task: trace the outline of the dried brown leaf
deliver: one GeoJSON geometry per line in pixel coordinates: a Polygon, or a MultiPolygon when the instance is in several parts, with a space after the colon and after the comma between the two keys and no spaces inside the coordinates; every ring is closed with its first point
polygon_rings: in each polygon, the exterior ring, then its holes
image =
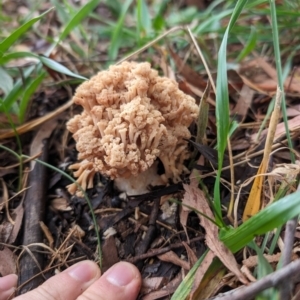
{"type": "Polygon", "coordinates": [[[9,237],[8,243],[11,244],[15,241],[18,235],[22,225],[23,216],[24,214],[23,201],[21,201],[19,205],[13,210],[11,214],[14,220],[14,224],[13,228],[9,237]]]}
{"type": "MultiPolygon", "coordinates": [[[[253,255],[242,261],[243,265],[247,267],[248,268],[252,268],[258,265],[258,257],[257,255],[253,255]]],[[[272,255],[264,254],[264,258],[270,263],[278,262],[282,254],[280,253],[279,253],[272,255]]]]}
{"type": "Polygon", "coordinates": [[[215,254],[211,251],[209,251],[202,262],[200,267],[197,270],[195,276],[194,283],[192,289],[190,293],[190,299],[198,299],[198,295],[201,294],[199,290],[200,285],[206,273],[212,262],[215,257],[215,254]]]}
{"type": "Polygon", "coordinates": [[[2,276],[5,276],[11,274],[16,274],[16,258],[14,254],[9,248],[5,247],[4,248],[4,249],[0,251],[0,262],[1,260],[0,267],[0,272],[2,276]]]}
{"type": "Polygon", "coordinates": [[[232,109],[231,115],[235,116],[236,114],[239,118],[239,122],[242,123],[245,119],[252,102],[254,94],[254,90],[252,89],[248,86],[244,84],[240,92],[240,95],[236,105],[233,110],[232,109]]]}
{"type": "Polygon", "coordinates": [[[113,265],[119,261],[118,252],[116,245],[115,237],[111,235],[107,238],[102,246],[102,257],[103,255],[102,262],[102,271],[104,272],[108,269],[113,265]]]}
{"type": "MultiPolygon", "coordinates": [[[[246,62],[241,65],[239,72],[242,78],[243,79],[247,78],[249,81],[247,82],[244,80],[244,83],[253,88],[259,91],[263,91],[267,93],[275,94],[277,86],[277,73],[275,69],[272,65],[268,63],[265,59],[261,57],[256,58],[246,62]]],[[[284,83],[284,88],[292,92],[300,93],[300,83],[299,78],[295,77],[288,76],[284,83]]]]}
{"type": "MultiPolygon", "coordinates": [[[[208,219],[200,215],[198,216],[201,220],[201,225],[205,228],[206,232],[206,241],[207,245],[210,249],[222,262],[231,272],[233,272],[242,283],[247,284],[248,282],[244,275],[240,271],[237,263],[234,256],[218,238],[218,227],[208,219]]],[[[189,185],[183,184],[184,190],[185,188],[185,193],[182,201],[184,205],[194,208],[198,211],[200,211],[209,218],[214,220],[214,216],[208,204],[204,194],[198,187],[197,179],[191,177],[191,182],[189,185]]],[[[183,209],[187,209],[185,206],[183,209]]]]}
{"type": "Polygon", "coordinates": [[[190,268],[189,269],[193,267],[196,263],[198,260],[198,259],[195,253],[186,242],[183,241],[182,243],[186,250],[190,266],[190,268]]]}
{"type": "Polygon", "coordinates": [[[168,297],[167,299],[171,298],[171,296],[175,291],[179,285],[182,281],[182,277],[181,272],[179,272],[176,277],[172,280],[166,285],[161,290],[152,292],[142,297],[141,299],[146,300],[152,300],[159,299],[163,297],[168,297]]]}
{"type": "Polygon", "coordinates": [[[155,291],[161,288],[165,285],[167,284],[167,278],[163,277],[153,277],[149,278],[144,278],[142,282],[142,286],[141,291],[142,294],[151,293],[149,292],[155,291]]]}
{"type": "MultiPolygon", "coordinates": [[[[299,116],[293,118],[288,121],[288,126],[290,133],[290,134],[299,133],[300,129],[300,115],[297,115],[299,116]]],[[[284,137],[286,137],[286,133],[285,126],[284,122],[282,122],[277,125],[275,133],[274,142],[275,142],[283,138],[284,137]]],[[[267,134],[269,129],[268,128],[264,130],[263,130],[261,134],[261,138],[265,137],[267,134]]],[[[258,135],[258,133],[254,133],[256,134],[251,135],[251,139],[254,143],[257,139],[258,135]]]]}
{"type": "Polygon", "coordinates": [[[41,222],[40,220],[40,226],[45,236],[49,243],[50,248],[54,249],[53,248],[54,242],[54,239],[49,229],[42,220],[41,222]]]}
{"type": "Polygon", "coordinates": [[[163,254],[159,255],[158,254],[158,258],[163,261],[168,262],[170,262],[181,267],[186,270],[190,270],[190,264],[186,261],[179,258],[176,253],[172,251],[169,251],[163,254]]]}

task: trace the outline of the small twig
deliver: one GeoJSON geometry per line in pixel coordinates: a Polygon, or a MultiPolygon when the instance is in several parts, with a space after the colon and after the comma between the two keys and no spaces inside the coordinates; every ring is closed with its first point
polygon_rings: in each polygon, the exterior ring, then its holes
{"type": "MultiPolygon", "coordinates": [[[[127,262],[134,263],[140,260],[146,259],[152,257],[162,254],[163,254],[171,250],[179,248],[184,247],[184,246],[181,241],[180,243],[176,243],[169,246],[157,249],[152,249],[147,252],[148,253],[143,254],[127,259],[127,262]]],[[[201,236],[199,237],[191,239],[189,242],[185,242],[189,245],[193,242],[199,241],[200,240],[204,240],[204,236],[201,236]]]]}
{"type": "Polygon", "coordinates": [[[145,45],[139,49],[135,51],[127,56],[126,56],[117,62],[116,65],[120,64],[124,61],[131,59],[132,57],[141,53],[165,37],[171,33],[178,31],[184,30],[186,29],[182,26],[177,26],[168,30],[162,34],[145,45]]]}
{"type": "MultiPolygon", "coordinates": [[[[24,216],[23,243],[24,247],[31,244],[39,243],[43,239],[43,234],[39,224],[39,220],[43,220],[44,216],[46,199],[45,195],[46,191],[47,173],[46,167],[40,164],[35,164],[35,165],[29,176],[29,184],[30,188],[27,190],[24,202],[24,216]]],[[[22,287],[18,292],[22,294],[40,285],[44,280],[42,276],[35,277],[32,281],[31,278],[35,275],[40,272],[43,267],[44,262],[44,258],[42,254],[36,252],[39,248],[35,247],[32,252],[24,253],[20,260],[20,268],[19,283],[22,287]],[[29,282],[26,285],[25,282],[29,282]]],[[[48,145],[45,141],[42,153],[41,160],[46,161],[48,156],[48,145]]]]}
{"type": "MultiPolygon", "coordinates": [[[[207,299],[209,300],[239,300],[241,299],[246,300],[254,298],[257,294],[268,288],[275,287],[281,284],[283,280],[295,281],[299,276],[300,263],[300,259],[292,262],[281,269],[270,274],[261,279],[256,282],[249,284],[251,285],[241,287],[226,293],[220,294],[215,297],[207,299]]],[[[280,298],[283,299],[285,298],[280,298]]]]}
{"type": "Polygon", "coordinates": [[[192,41],[195,47],[198,54],[202,61],[208,76],[212,87],[215,94],[216,94],[216,89],[215,84],[210,71],[207,64],[205,59],[196,40],[190,28],[188,27],[186,27],[188,34],[189,34],[192,41]]]}
{"type": "MultiPolygon", "coordinates": [[[[156,221],[158,216],[160,204],[160,198],[158,198],[154,200],[152,209],[149,220],[149,228],[143,240],[138,244],[137,249],[137,255],[139,255],[143,254],[147,251],[155,236],[156,228],[156,221]]],[[[137,262],[137,266],[140,270],[142,268],[142,264],[140,260],[137,262]]]]}
{"type": "MultiPolygon", "coordinates": [[[[284,249],[282,255],[282,267],[288,265],[291,261],[292,254],[296,228],[298,219],[298,216],[288,221],[286,225],[284,240],[284,249]]],[[[291,298],[291,292],[293,287],[293,283],[288,280],[284,280],[280,287],[280,299],[283,299],[287,300],[291,298]]]]}

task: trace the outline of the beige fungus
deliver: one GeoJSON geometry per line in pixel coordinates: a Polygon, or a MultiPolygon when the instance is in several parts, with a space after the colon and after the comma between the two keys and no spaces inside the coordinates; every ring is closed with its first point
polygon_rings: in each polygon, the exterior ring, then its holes
{"type": "MultiPolygon", "coordinates": [[[[77,170],[74,174],[78,182],[84,189],[92,187],[94,174],[98,172],[108,176],[112,179],[132,177],[146,171],[159,158],[163,164],[165,171],[163,177],[166,181],[170,179],[175,182],[179,180],[182,172],[186,170],[183,163],[189,156],[186,139],[190,138],[188,127],[198,116],[198,108],[193,98],[183,93],[176,82],[168,78],[159,76],[157,71],[151,68],[150,63],[123,62],[122,64],[111,66],[108,70],[100,72],[89,80],[80,85],[77,89],[73,99],[75,104],[81,105],[84,109],[80,115],[75,115],[67,124],[67,129],[73,134],[78,152],[78,158],[81,162],[71,165],[70,169],[77,170]]],[[[76,184],[70,184],[69,189],[70,193],[76,193],[76,184]]]]}

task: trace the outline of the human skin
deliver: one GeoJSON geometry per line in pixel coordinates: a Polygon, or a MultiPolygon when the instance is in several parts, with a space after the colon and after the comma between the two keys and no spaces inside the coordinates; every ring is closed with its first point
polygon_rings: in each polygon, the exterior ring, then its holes
{"type": "MultiPolygon", "coordinates": [[[[117,263],[108,270],[101,276],[99,268],[96,263],[89,261],[82,261],[72,266],[59,274],[52,277],[36,289],[15,298],[17,300],[62,300],[60,299],[69,300],[118,300],[120,299],[135,300],[139,292],[141,285],[141,277],[139,272],[136,267],[131,264],[124,262],[117,263]]],[[[17,276],[13,274],[0,278],[0,300],[6,300],[12,294],[17,282],[17,276]]]]}

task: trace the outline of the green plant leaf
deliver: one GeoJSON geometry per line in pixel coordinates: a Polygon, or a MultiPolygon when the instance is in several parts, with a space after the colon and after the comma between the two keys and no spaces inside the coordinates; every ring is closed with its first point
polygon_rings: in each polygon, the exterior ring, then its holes
{"type": "Polygon", "coordinates": [[[27,110],[28,104],[31,97],[38,88],[40,85],[46,74],[46,72],[42,72],[41,74],[29,83],[25,91],[20,103],[19,110],[19,122],[22,123],[24,122],[25,115],[27,110]]]}
{"type": "Polygon", "coordinates": [[[3,41],[0,44],[0,55],[1,57],[5,52],[5,51],[9,49],[15,41],[17,41],[21,35],[22,36],[25,32],[27,32],[30,27],[42,18],[52,10],[54,8],[51,8],[39,16],[32,19],[22,25],[11,34],[3,41]]]}
{"type": "Polygon", "coordinates": [[[221,228],[219,238],[233,253],[236,252],[248,244],[257,236],[264,234],[273,229],[281,226],[294,217],[300,214],[300,192],[295,192],[269,205],[265,208],[249,219],[237,228],[231,228],[229,229],[221,228]]]}
{"type": "Polygon", "coordinates": [[[57,71],[57,72],[65,74],[69,76],[84,80],[86,80],[88,79],[75,73],[71,71],[67,68],[59,63],[49,58],[41,56],[38,56],[38,57],[43,64],[53,70],[57,71]]]}
{"type": "MultiPolygon", "coordinates": [[[[34,70],[36,66],[31,66],[23,72],[22,78],[19,78],[15,83],[13,87],[10,91],[3,99],[2,103],[6,105],[4,109],[3,105],[0,105],[0,111],[4,113],[5,110],[10,111],[13,105],[20,97],[24,89],[30,81],[29,77],[34,70]]],[[[16,114],[20,113],[18,112],[20,111],[15,111],[16,114]]]]}
{"type": "Polygon", "coordinates": [[[37,58],[38,60],[38,55],[35,54],[31,52],[27,52],[21,51],[23,52],[16,52],[8,53],[4,55],[0,58],[0,65],[3,65],[14,59],[24,58],[26,57],[30,57],[37,58]]]}
{"type": "Polygon", "coordinates": [[[100,2],[102,0],[92,0],[88,2],[83,6],[81,8],[68,23],[60,35],[58,40],[56,44],[57,44],[67,36],[73,29],[74,28],[79,25],[82,20],[87,16],[88,16],[91,11],[93,11],[100,2]]]}
{"type": "Polygon", "coordinates": [[[0,63],[6,63],[11,60],[14,59],[20,58],[29,57],[35,58],[41,62],[46,66],[51,69],[63,74],[65,74],[69,76],[83,80],[87,80],[88,79],[84,77],[73,72],[58,62],[55,61],[47,57],[42,56],[34,54],[35,53],[25,52],[16,52],[8,54],[7,54],[0,58],[0,63]]]}
{"type": "Polygon", "coordinates": [[[178,287],[172,297],[171,300],[179,300],[186,299],[186,298],[189,294],[193,285],[196,272],[199,267],[207,254],[209,250],[208,248],[202,255],[189,272],[178,287]]]}
{"type": "Polygon", "coordinates": [[[112,35],[111,41],[108,52],[109,52],[109,59],[111,60],[115,60],[117,57],[120,44],[122,40],[121,36],[122,29],[126,14],[129,8],[129,7],[133,1],[134,0],[126,0],[122,7],[122,11],[119,18],[112,35]]]}
{"type": "MultiPolygon", "coordinates": [[[[257,278],[258,280],[263,278],[274,271],[272,267],[268,261],[266,259],[263,254],[263,251],[253,242],[252,242],[248,245],[256,251],[258,257],[257,272],[257,278]]],[[[256,296],[255,300],[266,300],[279,299],[277,296],[277,292],[275,288],[269,288],[260,293],[256,296]]]]}
{"type": "Polygon", "coordinates": [[[161,0],[159,4],[158,2],[158,8],[156,12],[155,16],[152,21],[153,30],[154,29],[157,31],[159,31],[163,29],[164,29],[165,25],[164,14],[168,6],[168,4],[169,0],[163,0],[162,2],[161,0]]]}
{"type": "MultiPolygon", "coordinates": [[[[216,93],[216,111],[217,133],[218,164],[218,170],[216,179],[214,187],[214,203],[215,209],[218,213],[218,215],[221,215],[220,182],[221,171],[223,164],[224,153],[227,145],[227,140],[229,131],[230,121],[228,88],[227,69],[227,44],[228,36],[230,31],[234,25],[247,1],[248,0],[239,0],[236,5],[232,14],[224,35],[218,54],[217,82],[216,86],[217,90],[216,93]]],[[[223,222],[217,216],[216,220],[220,226],[223,222]]]]}
{"type": "Polygon", "coordinates": [[[0,68],[0,88],[4,93],[5,95],[9,93],[12,90],[13,86],[13,80],[9,74],[2,68],[0,68]]]}
{"type": "Polygon", "coordinates": [[[57,39],[55,43],[49,48],[45,54],[45,56],[49,56],[50,54],[53,50],[60,42],[62,40],[76,27],[80,24],[83,19],[92,12],[94,8],[98,5],[101,0],[91,0],[81,7],[81,9],[70,19],[58,38],[57,39]]]}
{"type": "Polygon", "coordinates": [[[138,0],[137,3],[137,26],[139,33],[140,38],[141,36],[141,34],[147,35],[150,33],[151,27],[151,22],[150,13],[146,4],[144,0],[138,0]]]}
{"type": "Polygon", "coordinates": [[[246,44],[243,49],[240,53],[237,59],[237,62],[239,62],[241,61],[251,53],[254,48],[255,48],[257,40],[257,32],[255,27],[253,25],[251,28],[251,32],[248,39],[246,44]]]}

